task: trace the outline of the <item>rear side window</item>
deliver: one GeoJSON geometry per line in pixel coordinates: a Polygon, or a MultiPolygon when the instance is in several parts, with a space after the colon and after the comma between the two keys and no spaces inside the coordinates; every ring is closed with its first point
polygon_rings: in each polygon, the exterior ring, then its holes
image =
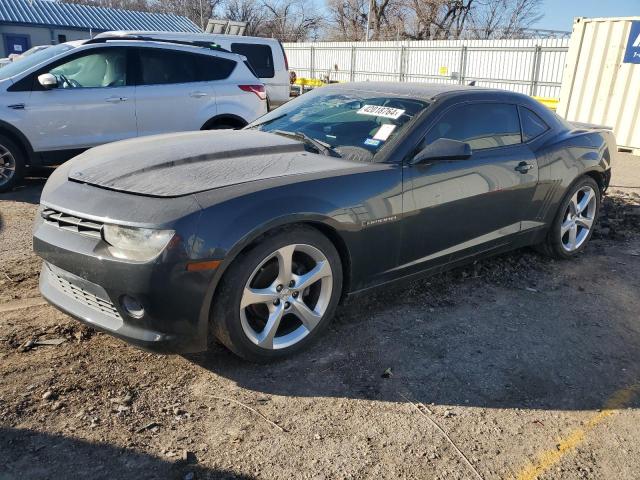
{"type": "Polygon", "coordinates": [[[267,45],[240,43],[231,43],[231,52],[245,56],[255,71],[259,78],[273,78],[275,74],[273,56],[271,47],[267,45]]]}
{"type": "Polygon", "coordinates": [[[469,143],[473,150],[478,150],[513,145],[521,143],[520,124],[516,105],[493,103],[481,103],[460,106],[446,113],[434,126],[429,132],[425,140],[425,146],[440,138],[445,138],[469,143]]]}
{"type": "Polygon", "coordinates": [[[193,56],[196,57],[198,72],[199,70],[199,78],[203,81],[209,81],[222,80],[228,78],[231,74],[236,66],[236,62],[232,60],[213,56],[195,55],[193,56]]]}
{"type": "Polygon", "coordinates": [[[536,113],[525,107],[520,107],[520,111],[522,127],[523,141],[528,141],[537,137],[547,131],[549,127],[536,113]]]}
{"type": "Polygon", "coordinates": [[[232,60],[211,56],[171,50],[145,48],[139,50],[139,67],[138,84],[145,85],[173,84],[220,80],[229,77],[237,63],[232,60]]]}

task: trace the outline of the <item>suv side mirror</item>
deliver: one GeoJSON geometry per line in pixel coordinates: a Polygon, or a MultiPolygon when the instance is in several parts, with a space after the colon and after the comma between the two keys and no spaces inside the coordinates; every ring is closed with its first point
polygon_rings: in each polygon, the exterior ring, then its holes
{"type": "Polygon", "coordinates": [[[467,143],[455,140],[444,138],[439,138],[421,150],[413,159],[410,164],[414,165],[424,163],[430,160],[465,160],[471,157],[472,153],[471,146],[467,143]]]}
{"type": "Polygon", "coordinates": [[[50,73],[44,73],[46,74],[42,74],[37,77],[39,84],[45,88],[45,89],[49,89],[56,88],[58,85],[58,81],[56,77],[52,74],[50,73]]]}

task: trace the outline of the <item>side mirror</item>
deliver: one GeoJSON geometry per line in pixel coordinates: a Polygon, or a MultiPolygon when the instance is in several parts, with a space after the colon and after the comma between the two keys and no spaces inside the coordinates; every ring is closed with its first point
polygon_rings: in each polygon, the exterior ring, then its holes
{"type": "Polygon", "coordinates": [[[460,141],[443,138],[439,138],[420,151],[413,159],[410,164],[414,165],[424,163],[430,160],[465,160],[471,157],[472,153],[472,150],[469,144],[460,141]]]}
{"type": "Polygon", "coordinates": [[[47,89],[49,89],[56,88],[58,85],[58,81],[56,77],[52,74],[50,73],[46,73],[38,76],[38,81],[40,85],[47,89]]]}

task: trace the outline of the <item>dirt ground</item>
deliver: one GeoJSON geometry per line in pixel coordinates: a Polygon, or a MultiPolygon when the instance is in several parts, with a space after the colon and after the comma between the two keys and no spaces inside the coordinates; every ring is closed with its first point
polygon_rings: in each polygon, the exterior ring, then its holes
{"type": "Polygon", "coordinates": [[[43,180],[33,178],[22,190],[0,197],[0,479],[90,478],[95,479],[232,479],[400,479],[501,479],[638,479],[640,467],[640,158],[624,155],[614,165],[613,186],[606,198],[599,227],[587,251],[574,261],[556,263],[526,248],[427,280],[403,285],[360,298],[343,307],[326,335],[309,350],[289,360],[264,367],[240,361],[220,347],[208,353],[186,357],[151,355],[83,326],[40,300],[37,289],[38,262],[31,250],[31,225],[43,180]],[[37,345],[45,339],[65,339],[59,345],[37,345]]]}

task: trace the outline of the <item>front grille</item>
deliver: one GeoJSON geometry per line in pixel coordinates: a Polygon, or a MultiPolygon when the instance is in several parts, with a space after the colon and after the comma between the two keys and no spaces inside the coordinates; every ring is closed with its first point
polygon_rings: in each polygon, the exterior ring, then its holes
{"type": "Polygon", "coordinates": [[[57,226],[59,228],[79,233],[85,235],[97,238],[101,238],[101,231],[103,224],[99,222],[93,221],[70,215],[64,213],[47,207],[41,214],[45,221],[50,224],[57,226]]]}
{"type": "Polygon", "coordinates": [[[68,296],[74,299],[78,302],[82,304],[98,311],[112,318],[121,320],[121,317],[117,310],[111,301],[100,298],[75,285],[59,275],[53,270],[53,269],[49,268],[50,277],[57,288],[68,296]]]}

